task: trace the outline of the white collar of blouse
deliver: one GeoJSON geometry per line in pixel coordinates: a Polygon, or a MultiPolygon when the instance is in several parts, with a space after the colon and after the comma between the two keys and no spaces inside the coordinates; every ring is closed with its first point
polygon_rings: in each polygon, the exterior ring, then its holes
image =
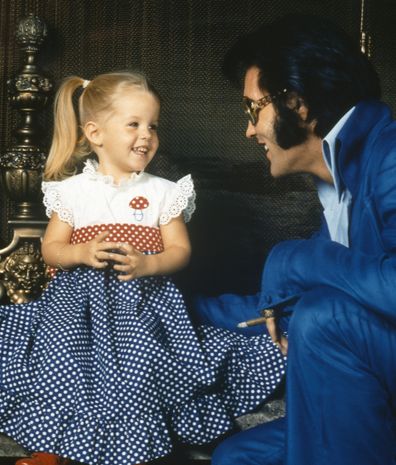
{"type": "Polygon", "coordinates": [[[122,178],[119,184],[115,183],[113,176],[109,175],[105,175],[99,172],[98,169],[99,164],[96,160],[92,159],[87,159],[84,165],[82,172],[89,175],[90,179],[102,182],[109,185],[116,187],[121,187],[128,186],[137,182],[141,178],[145,171],[141,171],[140,173],[133,172],[129,177],[122,178]]]}

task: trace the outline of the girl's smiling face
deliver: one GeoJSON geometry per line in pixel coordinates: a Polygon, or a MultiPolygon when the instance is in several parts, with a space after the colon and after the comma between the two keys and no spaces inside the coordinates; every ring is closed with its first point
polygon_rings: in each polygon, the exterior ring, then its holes
{"type": "Polygon", "coordinates": [[[156,97],[152,94],[144,90],[133,88],[127,88],[117,95],[109,112],[104,112],[96,122],[88,122],[85,126],[85,132],[99,160],[99,171],[106,175],[111,175],[117,183],[124,177],[128,177],[131,173],[143,171],[155,155],[159,145],[157,130],[159,118],[160,105],[156,97]]]}

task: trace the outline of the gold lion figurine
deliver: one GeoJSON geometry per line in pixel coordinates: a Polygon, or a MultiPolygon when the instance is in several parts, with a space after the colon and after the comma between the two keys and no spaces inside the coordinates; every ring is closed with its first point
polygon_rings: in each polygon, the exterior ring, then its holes
{"type": "Polygon", "coordinates": [[[28,302],[39,296],[48,283],[48,276],[46,266],[39,251],[35,247],[33,243],[26,243],[7,257],[4,261],[0,263],[0,275],[2,278],[3,291],[0,296],[6,292],[12,303],[18,304],[28,302]]]}

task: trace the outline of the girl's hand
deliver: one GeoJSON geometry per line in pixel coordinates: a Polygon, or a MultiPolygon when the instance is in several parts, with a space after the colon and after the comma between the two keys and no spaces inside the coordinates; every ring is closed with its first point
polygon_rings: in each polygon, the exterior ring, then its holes
{"type": "Polygon", "coordinates": [[[145,265],[147,256],[138,251],[131,245],[122,243],[118,243],[116,246],[117,252],[107,254],[110,260],[111,260],[117,263],[112,267],[117,271],[123,273],[118,276],[118,280],[128,281],[145,275],[145,265]]]}
{"type": "Polygon", "coordinates": [[[85,243],[79,244],[80,248],[80,255],[81,263],[90,266],[94,268],[101,269],[105,268],[108,264],[108,260],[112,254],[108,252],[118,247],[117,243],[104,241],[109,236],[110,232],[109,231],[105,231],[98,234],[95,238],[90,241],[85,243]]]}
{"type": "Polygon", "coordinates": [[[163,251],[159,253],[148,255],[141,253],[132,246],[126,243],[122,243],[114,244],[113,249],[110,253],[103,252],[103,260],[115,262],[113,269],[120,272],[118,279],[122,281],[126,281],[145,276],[169,275],[175,272],[187,265],[190,255],[190,244],[185,224],[181,214],[180,216],[171,220],[168,224],[160,226],[161,234],[164,247],[163,251]]]}

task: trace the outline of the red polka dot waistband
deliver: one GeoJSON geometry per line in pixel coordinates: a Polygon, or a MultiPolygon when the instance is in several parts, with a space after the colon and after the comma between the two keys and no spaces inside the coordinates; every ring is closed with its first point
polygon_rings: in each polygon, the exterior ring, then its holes
{"type": "Polygon", "coordinates": [[[106,241],[127,243],[131,245],[141,252],[153,252],[158,253],[163,251],[163,244],[161,234],[159,228],[145,226],[132,224],[99,224],[101,225],[96,225],[79,228],[73,231],[70,242],[73,244],[84,243],[90,241],[100,233],[104,231],[109,231],[110,233],[106,240],[106,241]]]}

